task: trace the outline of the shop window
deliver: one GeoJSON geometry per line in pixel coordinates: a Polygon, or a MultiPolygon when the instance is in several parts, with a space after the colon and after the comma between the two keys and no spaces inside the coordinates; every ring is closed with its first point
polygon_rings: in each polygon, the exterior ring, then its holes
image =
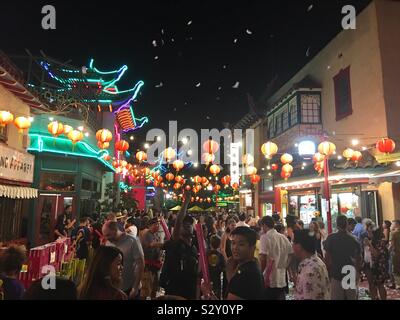
{"type": "Polygon", "coordinates": [[[333,79],[334,83],[335,102],[336,114],[336,121],[340,120],[352,114],[351,90],[350,83],[350,66],[345,69],[341,70],[333,79]]]}
{"type": "Polygon", "coordinates": [[[0,126],[0,141],[5,142],[7,142],[7,126],[0,126]]]}
{"type": "Polygon", "coordinates": [[[280,113],[275,116],[276,126],[276,135],[280,135],[278,134],[282,133],[282,113],[280,113]]]}
{"type": "Polygon", "coordinates": [[[282,130],[284,131],[288,129],[289,127],[289,113],[288,106],[285,106],[282,113],[282,130]]]}
{"type": "Polygon", "coordinates": [[[92,189],[92,181],[88,179],[83,178],[82,181],[82,189],[85,190],[91,191],[92,189]]]}
{"type": "Polygon", "coordinates": [[[72,174],[68,174],[54,173],[46,172],[41,174],[40,183],[40,188],[41,190],[52,191],[60,191],[64,192],[71,191],[75,191],[75,178],[76,176],[72,174]]]}
{"type": "Polygon", "coordinates": [[[273,190],[273,183],[271,179],[267,179],[265,178],[263,179],[262,180],[262,191],[265,192],[272,192],[273,190]]]}
{"type": "Polygon", "coordinates": [[[290,121],[290,126],[297,124],[298,120],[298,116],[297,101],[297,97],[293,97],[290,101],[289,103],[290,121]]]}
{"type": "Polygon", "coordinates": [[[270,117],[269,115],[268,122],[268,130],[269,138],[273,138],[275,135],[275,124],[274,117],[272,114],[270,117]]]}
{"type": "Polygon", "coordinates": [[[4,242],[28,237],[27,236],[27,218],[28,212],[27,208],[28,200],[16,199],[12,199],[0,197],[0,242],[4,242]]]}
{"type": "Polygon", "coordinates": [[[304,123],[320,123],[320,96],[318,95],[304,94],[302,95],[301,96],[301,122],[304,123]]]}

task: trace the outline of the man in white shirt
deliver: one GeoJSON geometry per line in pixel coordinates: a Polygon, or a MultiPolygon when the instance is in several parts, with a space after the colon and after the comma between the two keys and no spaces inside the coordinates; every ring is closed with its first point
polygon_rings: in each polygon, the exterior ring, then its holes
{"type": "Polygon", "coordinates": [[[242,227],[242,226],[246,227],[250,227],[246,222],[246,215],[245,213],[241,213],[239,217],[239,221],[240,220],[237,224],[236,226],[238,227],[242,227]]]}
{"type": "Polygon", "coordinates": [[[261,226],[264,233],[260,236],[260,245],[259,258],[264,277],[265,287],[265,300],[285,300],[285,289],[287,286],[286,273],[293,250],[291,244],[285,235],[278,233],[274,228],[274,222],[273,218],[269,216],[266,216],[261,219],[261,226]]]}

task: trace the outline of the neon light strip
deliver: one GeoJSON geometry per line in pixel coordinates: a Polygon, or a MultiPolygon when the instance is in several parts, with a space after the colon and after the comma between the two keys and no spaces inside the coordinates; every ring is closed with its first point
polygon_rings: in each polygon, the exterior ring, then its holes
{"type": "MultiPolygon", "coordinates": [[[[317,183],[325,181],[324,180],[324,178],[314,178],[316,179],[300,180],[296,181],[287,183],[283,183],[275,185],[275,187],[288,187],[302,185],[317,183]]],[[[354,175],[348,174],[350,175],[341,175],[329,176],[329,181],[339,180],[344,179],[349,179],[366,178],[370,178],[374,176],[371,174],[352,174],[354,175]]]]}
{"type": "Polygon", "coordinates": [[[115,172],[115,168],[114,168],[106,161],[102,158],[106,155],[109,155],[109,152],[106,150],[101,150],[97,151],[90,146],[90,145],[85,142],[81,141],[75,144],[83,145],[89,152],[96,154],[95,155],[80,153],[81,152],[65,151],[61,151],[54,149],[48,149],[44,147],[44,142],[43,140],[47,139],[55,142],[60,141],[72,145],[72,141],[66,138],[54,137],[46,136],[38,134],[29,134],[30,137],[37,137],[38,148],[30,147],[26,150],[30,151],[45,152],[63,154],[67,154],[71,155],[84,157],[97,159],[110,169],[115,172]]]}
{"type": "Polygon", "coordinates": [[[134,100],[136,97],[140,89],[144,84],[144,82],[143,81],[139,81],[133,88],[126,90],[118,91],[114,92],[106,91],[108,90],[104,90],[102,91],[112,95],[117,95],[122,93],[126,93],[134,91],[134,94],[130,100],[134,100]]]}
{"type": "Polygon", "coordinates": [[[120,68],[116,70],[110,71],[106,71],[106,72],[98,70],[98,69],[93,66],[94,62],[94,59],[91,59],[89,65],[89,69],[93,69],[96,73],[103,74],[113,74],[123,72],[124,72],[129,68],[125,65],[124,65],[120,68]]]}

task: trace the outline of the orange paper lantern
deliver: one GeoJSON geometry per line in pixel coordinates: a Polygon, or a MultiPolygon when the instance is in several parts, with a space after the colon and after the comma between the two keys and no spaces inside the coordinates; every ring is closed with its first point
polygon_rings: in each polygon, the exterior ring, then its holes
{"type": "Polygon", "coordinates": [[[213,154],[208,153],[204,153],[202,156],[203,164],[204,162],[207,166],[210,162],[211,164],[215,159],[215,155],[213,154]]]}
{"type": "Polygon", "coordinates": [[[197,176],[194,177],[194,182],[198,184],[200,184],[202,181],[202,177],[201,177],[197,175],[197,176]]]}
{"type": "Polygon", "coordinates": [[[175,178],[175,180],[177,183],[181,183],[182,184],[184,180],[181,176],[177,175],[175,178]]]}
{"type": "Polygon", "coordinates": [[[170,181],[174,180],[175,177],[174,176],[172,173],[167,173],[166,176],[165,176],[168,181],[170,181]]]}
{"type": "Polygon", "coordinates": [[[173,148],[169,147],[164,150],[164,156],[167,162],[168,161],[169,161],[175,158],[176,154],[176,152],[173,148]]]}
{"type": "Polygon", "coordinates": [[[111,141],[113,136],[112,135],[111,131],[107,129],[101,129],[96,132],[96,139],[100,142],[109,142],[111,141]]]}
{"type": "Polygon", "coordinates": [[[173,162],[173,166],[178,173],[184,166],[184,162],[181,160],[178,159],[173,162]]]}
{"type": "Polygon", "coordinates": [[[156,171],[152,172],[151,176],[154,178],[152,179],[156,179],[159,175],[159,171],[156,171]]]}
{"type": "Polygon", "coordinates": [[[9,124],[13,122],[14,118],[13,114],[7,111],[0,111],[0,127],[4,127],[4,126],[9,124]]]}
{"type": "Polygon", "coordinates": [[[239,188],[239,184],[235,182],[235,183],[232,184],[232,188],[235,190],[237,190],[239,188]]]}
{"type": "Polygon", "coordinates": [[[63,133],[64,129],[64,128],[63,124],[57,121],[53,121],[48,124],[48,131],[55,137],[56,137],[63,133]]]}
{"type": "Polygon", "coordinates": [[[281,177],[285,179],[286,181],[291,175],[291,174],[287,172],[283,172],[282,170],[281,175],[281,177]]]}
{"type": "Polygon", "coordinates": [[[74,144],[82,140],[83,138],[83,133],[81,131],[77,130],[71,130],[73,131],[69,132],[68,137],[72,142],[74,144]]]}
{"type": "Polygon", "coordinates": [[[103,159],[107,161],[109,161],[111,158],[112,157],[108,154],[107,154],[103,156],[103,159]]]}
{"type": "Polygon", "coordinates": [[[63,134],[67,136],[68,136],[69,133],[74,130],[72,126],[66,125],[62,126],[64,127],[63,134]]]}
{"type": "Polygon", "coordinates": [[[293,156],[290,154],[286,153],[282,155],[281,158],[281,162],[284,164],[290,164],[293,160],[293,156]]]}
{"type": "Polygon", "coordinates": [[[97,144],[100,149],[105,149],[109,147],[109,142],[104,142],[104,143],[100,141],[99,140],[97,144]]]}
{"type": "Polygon", "coordinates": [[[288,173],[292,173],[293,172],[293,168],[290,164],[286,164],[282,166],[282,172],[288,173]]]}
{"type": "Polygon", "coordinates": [[[358,162],[362,159],[362,153],[358,151],[354,151],[353,156],[352,154],[351,160],[357,163],[358,162]]]}
{"type": "Polygon", "coordinates": [[[173,186],[174,189],[176,190],[181,188],[181,184],[179,183],[175,183],[173,186]]]}
{"type": "Polygon", "coordinates": [[[163,181],[163,177],[161,176],[157,176],[156,180],[159,182],[162,182],[163,181]]]}
{"type": "Polygon", "coordinates": [[[210,168],[210,173],[214,175],[215,176],[219,174],[221,170],[219,166],[217,165],[212,165],[210,168]]]}
{"type": "Polygon", "coordinates": [[[135,156],[136,156],[136,159],[140,162],[138,163],[142,163],[142,162],[147,160],[147,153],[143,151],[138,151],[140,152],[137,152],[135,156]]]}
{"type": "Polygon", "coordinates": [[[229,185],[230,181],[231,181],[231,177],[228,175],[225,176],[221,178],[221,183],[225,185],[229,185]]]}
{"type": "Polygon", "coordinates": [[[313,157],[313,161],[314,163],[321,162],[325,160],[325,155],[324,155],[320,153],[315,153],[313,157]]]}
{"type": "Polygon", "coordinates": [[[219,193],[218,192],[221,188],[221,186],[217,184],[218,185],[215,185],[213,189],[215,193],[219,193]]]}
{"type": "Polygon", "coordinates": [[[14,119],[14,123],[15,125],[18,129],[20,133],[22,133],[24,129],[25,130],[29,128],[30,128],[31,124],[30,120],[26,117],[21,116],[14,119]]]}

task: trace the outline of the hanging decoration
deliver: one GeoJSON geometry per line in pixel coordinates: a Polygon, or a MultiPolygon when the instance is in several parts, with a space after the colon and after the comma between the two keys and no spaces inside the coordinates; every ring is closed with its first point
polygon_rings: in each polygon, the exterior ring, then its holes
{"type": "Polygon", "coordinates": [[[215,159],[215,155],[213,154],[207,153],[203,153],[202,158],[202,159],[206,166],[207,166],[211,163],[213,163],[215,159]]]}
{"type": "Polygon", "coordinates": [[[254,185],[259,183],[260,179],[261,179],[259,175],[255,174],[251,176],[251,183],[254,184],[254,185]]]}
{"type": "Polygon", "coordinates": [[[108,143],[112,141],[112,138],[113,136],[110,130],[106,129],[101,129],[96,132],[96,140],[103,143],[108,142],[108,143]]]}
{"type": "Polygon", "coordinates": [[[128,150],[129,148],[129,143],[125,140],[120,140],[115,143],[115,149],[120,152],[124,152],[128,150]]]}
{"type": "Polygon", "coordinates": [[[261,150],[265,157],[270,160],[278,151],[278,146],[274,143],[269,141],[269,142],[264,143],[261,147],[261,150]]]}
{"type": "Polygon", "coordinates": [[[351,160],[355,152],[354,150],[350,148],[346,148],[343,152],[343,154],[342,154],[344,158],[348,161],[350,161],[350,158],[351,160]]]}
{"type": "Polygon", "coordinates": [[[104,142],[98,141],[98,142],[97,144],[100,149],[105,149],[109,148],[109,142],[104,142]]]}
{"type": "Polygon", "coordinates": [[[291,173],[287,172],[283,172],[282,170],[281,175],[281,177],[286,180],[291,176],[291,173]]]}
{"type": "Polygon", "coordinates": [[[78,142],[82,140],[84,136],[82,132],[78,130],[72,130],[73,131],[69,132],[68,137],[72,142],[74,146],[77,142],[78,142]]]}
{"type": "Polygon", "coordinates": [[[174,176],[172,173],[167,173],[165,177],[168,181],[170,181],[174,180],[175,177],[174,176]]]}
{"type": "Polygon", "coordinates": [[[215,141],[210,139],[203,143],[203,149],[206,153],[210,154],[214,154],[218,151],[219,147],[219,144],[215,141]]]}
{"type": "Polygon", "coordinates": [[[245,166],[250,165],[254,163],[254,157],[250,154],[245,154],[244,156],[243,154],[242,161],[245,166]]]}
{"type": "Polygon", "coordinates": [[[64,127],[63,134],[67,136],[68,136],[69,133],[74,130],[72,126],[66,125],[62,126],[64,127]]]}
{"type": "Polygon", "coordinates": [[[194,177],[194,181],[196,184],[200,184],[202,181],[202,177],[201,177],[197,175],[194,177]]]}
{"type": "Polygon", "coordinates": [[[281,160],[282,164],[290,164],[293,160],[293,156],[290,154],[286,153],[281,156],[281,160]]]}
{"type": "Polygon", "coordinates": [[[379,152],[387,154],[392,153],[395,149],[396,145],[394,141],[392,139],[388,138],[381,138],[376,144],[376,148],[379,152]]]}
{"type": "Polygon", "coordinates": [[[215,176],[219,174],[221,170],[222,169],[218,166],[220,165],[215,165],[215,164],[211,166],[210,169],[210,173],[214,175],[215,176]]]}
{"type": "Polygon", "coordinates": [[[354,151],[353,156],[352,154],[351,160],[355,162],[357,164],[362,158],[362,153],[359,151],[354,151]]]}
{"type": "Polygon", "coordinates": [[[143,163],[142,162],[147,160],[147,153],[143,151],[138,151],[135,156],[139,163],[143,163]]]}
{"type": "Polygon", "coordinates": [[[14,122],[15,126],[18,128],[18,132],[22,134],[24,130],[29,129],[31,125],[31,121],[26,117],[21,116],[16,118],[15,117],[14,122]]]}
{"type": "Polygon", "coordinates": [[[282,166],[282,172],[288,173],[292,173],[293,171],[293,167],[289,164],[288,163],[282,166]]]}
{"type": "Polygon", "coordinates": [[[175,168],[176,172],[179,172],[184,166],[184,162],[181,160],[178,159],[173,162],[173,167],[175,168]]]}
{"type": "Polygon", "coordinates": [[[248,166],[246,169],[247,176],[248,175],[255,175],[257,172],[257,168],[253,166],[248,166]]]}
{"type": "Polygon", "coordinates": [[[164,150],[164,157],[167,162],[169,162],[173,159],[174,159],[176,155],[176,151],[173,148],[169,147],[164,150]]]}
{"type": "Polygon", "coordinates": [[[12,113],[8,111],[0,111],[0,127],[3,127],[13,122],[14,121],[14,117],[12,113]]]}
{"type": "Polygon", "coordinates": [[[226,186],[230,184],[231,179],[232,178],[228,175],[225,176],[221,178],[221,183],[225,185],[226,186]]]}
{"type": "Polygon", "coordinates": [[[271,168],[273,171],[277,171],[279,168],[278,164],[274,163],[272,165],[271,163],[271,168]]]}
{"type": "Polygon", "coordinates": [[[184,182],[184,178],[181,176],[177,175],[175,178],[175,181],[178,183],[183,184],[184,182]]]}
{"type": "Polygon", "coordinates": [[[53,137],[57,137],[64,132],[64,127],[62,123],[57,121],[53,121],[48,124],[48,129],[49,133],[53,135],[53,137]]]}
{"type": "Polygon", "coordinates": [[[336,145],[328,141],[323,141],[325,142],[321,142],[318,146],[318,152],[324,155],[329,157],[331,155],[335,153],[336,149],[336,145]]]}

